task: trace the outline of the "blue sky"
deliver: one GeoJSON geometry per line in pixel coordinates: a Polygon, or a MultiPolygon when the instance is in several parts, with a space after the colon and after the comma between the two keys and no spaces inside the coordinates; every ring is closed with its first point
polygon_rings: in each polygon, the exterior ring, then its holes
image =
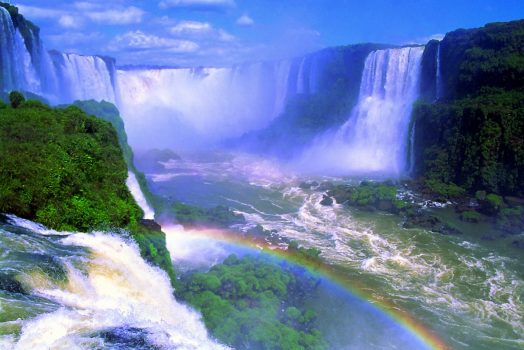
{"type": "Polygon", "coordinates": [[[83,1],[35,0],[11,1],[21,9],[21,13],[41,27],[41,35],[47,48],[84,54],[97,54],[116,57],[118,64],[185,66],[208,65],[226,65],[246,61],[285,58],[326,47],[364,42],[375,42],[396,44],[423,43],[433,37],[439,38],[448,31],[458,28],[477,27],[489,22],[514,20],[524,18],[524,0],[331,0],[87,0],[83,1]]]}

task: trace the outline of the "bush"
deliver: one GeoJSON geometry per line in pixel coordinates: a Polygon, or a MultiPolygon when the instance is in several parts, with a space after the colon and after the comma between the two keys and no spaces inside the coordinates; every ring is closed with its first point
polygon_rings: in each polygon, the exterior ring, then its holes
{"type": "Polygon", "coordinates": [[[491,193],[486,196],[486,203],[491,211],[496,213],[500,211],[502,208],[504,204],[503,198],[501,196],[491,193]]]}
{"type": "Polygon", "coordinates": [[[428,179],[430,180],[426,180],[425,185],[432,193],[439,195],[443,199],[447,200],[450,199],[454,199],[465,195],[466,191],[462,188],[458,186],[453,183],[444,183],[438,180],[432,179],[428,179]]]}
{"type": "Polygon", "coordinates": [[[12,91],[9,95],[9,99],[11,107],[14,108],[18,108],[25,100],[24,96],[19,92],[17,91],[12,91]]]}

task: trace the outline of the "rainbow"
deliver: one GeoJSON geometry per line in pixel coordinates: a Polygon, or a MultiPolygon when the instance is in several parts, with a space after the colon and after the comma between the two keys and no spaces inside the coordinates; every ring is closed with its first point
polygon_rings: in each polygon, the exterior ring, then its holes
{"type": "Polygon", "coordinates": [[[167,234],[179,234],[202,239],[211,240],[224,243],[244,249],[255,250],[302,267],[308,270],[311,274],[325,278],[332,283],[342,288],[348,292],[353,296],[373,306],[399,325],[408,330],[419,341],[424,344],[427,348],[435,350],[447,350],[451,349],[435,332],[404,310],[385,299],[376,295],[367,287],[331,266],[316,260],[306,259],[301,255],[273,247],[264,242],[253,240],[253,239],[242,235],[237,232],[214,229],[182,229],[179,227],[171,227],[163,227],[163,231],[167,234]]]}

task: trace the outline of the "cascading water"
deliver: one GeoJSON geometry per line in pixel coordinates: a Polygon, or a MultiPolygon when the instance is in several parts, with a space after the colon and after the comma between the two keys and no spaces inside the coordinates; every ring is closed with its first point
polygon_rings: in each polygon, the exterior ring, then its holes
{"type": "Polygon", "coordinates": [[[150,207],[138,182],[136,176],[132,171],[128,171],[128,177],[126,182],[127,186],[131,193],[136,203],[140,206],[144,213],[144,219],[153,220],[155,215],[154,210],[150,207]]]}
{"type": "Polygon", "coordinates": [[[442,87],[441,74],[440,57],[441,43],[439,42],[437,50],[436,59],[436,73],[435,82],[436,86],[435,89],[436,93],[435,94],[436,98],[434,99],[439,100],[442,96],[442,87]]]}
{"type": "Polygon", "coordinates": [[[53,93],[58,101],[65,103],[77,100],[83,100],[94,99],[99,101],[104,100],[111,102],[116,103],[114,83],[114,61],[107,59],[107,60],[97,56],[86,56],[74,54],[64,54],[53,51],[51,57],[53,64],[54,74],[60,82],[60,90],[53,93]]]}
{"type": "Polygon", "coordinates": [[[198,314],[176,301],[168,278],[164,272],[147,264],[141,257],[135,244],[115,235],[107,233],[71,233],[66,237],[48,236],[49,232],[37,225],[11,216],[9,224],[0,224],[0,251],[3,257],[0,263],[0,277],[11,284],[0,284],[0,349],[108,349],[134,348],[141,343],[140,349],[222,349],[226,348],[210,340],[198,314]],[[26,228],[16,225],[21,221],[26,228]]]}
{"type": "Polygon", "coordinates": [[[15,28],[9,13],[5,8],[0,7],[0,31],[2,35],[0,37],[0,65],[1,69],[0,84],[0,88],[4,91],[10,91],[16,89],[20,89],[28,91],[40,91],[39,81],[36,76],[36,73],[32,65],[31,56],[26,47],[23,39],[19,31],[15,28]]]}
{"type": "Polygon", "coordinates": [[[299,167],[338,173],[398,175],[406,170],[406,148],[408,140],[408,129],[412,107],[418,95],[421,60],[424,47],[406,47],[395,49],[378,50],[369,54],[365,62],[358,102],[346,123],[335,132],[330,132],[318,138],[310,149],[306,150],[299,162],[299,167]]]}
{"type": "MultiPolygon", "coordinates": [[[[236,66],[232,68],[166,69],[131,70],[117,70],[117,78],[119,89],[119,106],[124,117],[131,144],[143,144],[146,140],[150,147],[174,146],[178,149],[198,146],[202,147],[224,139],[239,136],[246,132],[262,128],[283,111],[289,94],[291,61],[283,61],[274,63],[264,63],[236,66]]],[[[295,79],[305,81],[300,75],[295,79]]]]}

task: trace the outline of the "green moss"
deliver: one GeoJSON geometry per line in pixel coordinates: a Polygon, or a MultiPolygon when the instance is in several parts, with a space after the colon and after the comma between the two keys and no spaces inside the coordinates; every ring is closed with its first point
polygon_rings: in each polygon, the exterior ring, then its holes
{"type": "Polygon", "coordinates": [[[462,213],[461,212],[460,218],[462,221],[471,222],[475,223],[480,221],[481,219],[481,214],[475,211],[466,211],[462,213]]]}
{"type": "Polygon", "coordinates": [[[432,193],[440,196],[444,199],[451,199],[460,197],[466,194],[466,190],[458,186],[453,183],[445,183],[435,179],[430,179],[425,181],[425,185],[432,193]]]}
{"type": "Polygon", "coordinates": [[[486,196],[486,202],[490,209],[495,212],[499,212],[502,208],[504,206],[504,202],[502,197],[498,195],[491,193],[486,196]]]}

